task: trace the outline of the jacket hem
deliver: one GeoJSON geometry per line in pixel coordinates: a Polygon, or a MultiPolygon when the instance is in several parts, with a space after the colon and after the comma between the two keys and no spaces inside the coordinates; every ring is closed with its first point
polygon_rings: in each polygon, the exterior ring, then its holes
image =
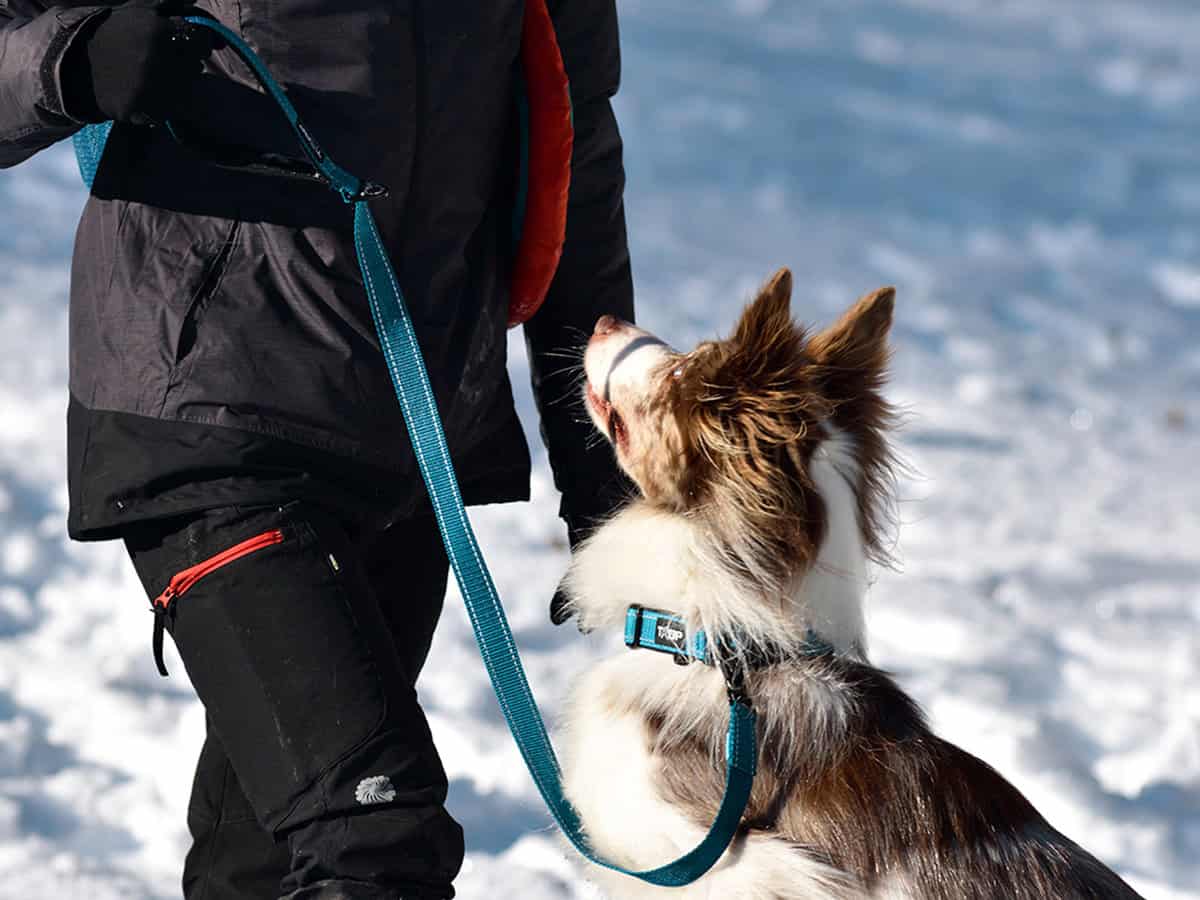
{"type": "MultiPolygon", "coordinates": [[[[428,498],[415,466],[386,469],[356,458],[263,433],[221,425],[154,418],[126,412],[90,409],[71,396],[68,407],[69,537],[80,542],[118,539],[132,522],[178,516],[227,505],[260,505],[304,498],[331,507],[350,520],[379,527],[428,509],[428,498]],[[85,468],[83,462],[92,458],[105,460],[104,467],[85,468]]],[[[472,505],[519,501],[529,498],[529,463],[520,429],[505,428],[485,447],[457,458],[465,504],[472,505]],[[519,443],[522,453],[493,455],[497,442],[519,443]],[[487,465],[490,457],[513,461],[495,468],[487,465]]]]}

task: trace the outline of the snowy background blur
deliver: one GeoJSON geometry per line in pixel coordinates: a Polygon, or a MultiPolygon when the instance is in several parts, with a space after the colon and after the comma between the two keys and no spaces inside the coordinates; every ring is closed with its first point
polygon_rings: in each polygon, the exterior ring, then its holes
{"type": "MultiPolygon", "coordinates": [[[[1187,0],[620,0],[625,68],[617,110],[626,142],[630,231],[641,322],[681,347],[727,329],[757,283],[781,264],[796,271],[798,318],[826,323],[858,295],[886,283],[899,286],[892,395],[909,412],[901,446],[918,474],[902,482],[901,570],[881,572],[870,598],[870,637],[875,661],[895,671],[926,708],[939,732],[1000,768],[1059,828],[1084,844],[1153,900],[1200,897],[1200,106],[1200,7],[1187,0]]],[[[65,538],[66,305],[69,250],[83,194],[68,146],[0,176],[0,898],[172,898],[187,841],[183,815],[204,719],[183,677],[160,680],[151,666],[147,603],[119,544],[71,545],[65,538]]],[[[470,852],[459,896],[533,900],[594,897],[573,875],[502,723],[456,594],[452,596],[421,690],[452,781],[451,808],[467,828],[470,852]]],[[[539,456],[532,503],[474,514],[543,708],[554,714],[570,676],[613,642],[550,627],[545,608],[567,556],[544,458],[539,456]]],[[[513,338],[514,380],[527,381],[522,349],[513,338]]],[[[520,401],[533,437],[532,402],[520,401]]]]}

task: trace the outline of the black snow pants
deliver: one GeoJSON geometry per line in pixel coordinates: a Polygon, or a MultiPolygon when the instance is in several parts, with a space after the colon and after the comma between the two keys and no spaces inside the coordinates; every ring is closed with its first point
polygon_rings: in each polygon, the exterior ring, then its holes
{"type": "Polygon", "coordinates": [[[158,598],[176,575],[164,619],[207,714],[207,738],[200,755],[187,819],[193,842],[184,867],[186,900],[262,900],[283,896],[297,900],[400,900],[451,897],[464,852],[462,830],[444,809],[447,780],[414,690],[443,604],[449,566],[432,516],[401,521],[378,533],[363,533],[330,511],[304,500],[279,505],[223,507],[181,518],[137,523],[123,537],[149,598],[158,598]]]}

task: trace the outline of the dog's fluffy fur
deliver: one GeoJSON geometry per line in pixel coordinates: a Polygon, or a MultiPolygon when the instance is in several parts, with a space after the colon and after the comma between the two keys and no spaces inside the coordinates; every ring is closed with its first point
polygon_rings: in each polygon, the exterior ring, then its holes
{"type": "MultiPolygon", "coordinates": [[[[834,648],[832,655],[797,654],[765,668],[746,666],[746,681],[759,721],[760,768],[738,838],[715,868],[689,888],[662,889],[595,867],[594,876],[613,898],[665,897],[776,900],[807,898],[917,898],[998,900],[1137,897],[1116,875],[1050,826],[1015,789],[986,764],[932,734],[914,703],[889,676],[867,663],[863,608],[868,560],[885,556],[892,467],[886,436],[893,415],[882,394],[895,292],[885,288],[861,299],[832,327],[810,336],[794,324],[790,312],[791,275],[783,269],[762,289],[730,337],[680,354],[642,330],[607,317],[598,323],[585,355],[587,409],[643,495],[602,526],[576,554],[565,586],[581,628],[619,630],[629,603],[678,611],[692,630],[738,635],[738,652],[799,647],[810,630],[834,648]]],[[[627,868],[654,868],[692,848],[706,832],[722,796],[728,704],[721,672],[705,665],[678,666],[664,654],[625,652],[589,670],[572,693],[566,731],[565,786],[597,851],[627,868]]]]}

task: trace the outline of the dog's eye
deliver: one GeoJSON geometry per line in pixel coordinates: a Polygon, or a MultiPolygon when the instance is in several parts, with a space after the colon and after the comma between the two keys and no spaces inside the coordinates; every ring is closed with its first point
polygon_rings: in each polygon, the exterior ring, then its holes
{"type": "Polygon", "coordinates": [[[671,373],[671,377],[676,379],[680,378],[683,374],[685,365],[681,363],[675,367],[671,373]]]}

